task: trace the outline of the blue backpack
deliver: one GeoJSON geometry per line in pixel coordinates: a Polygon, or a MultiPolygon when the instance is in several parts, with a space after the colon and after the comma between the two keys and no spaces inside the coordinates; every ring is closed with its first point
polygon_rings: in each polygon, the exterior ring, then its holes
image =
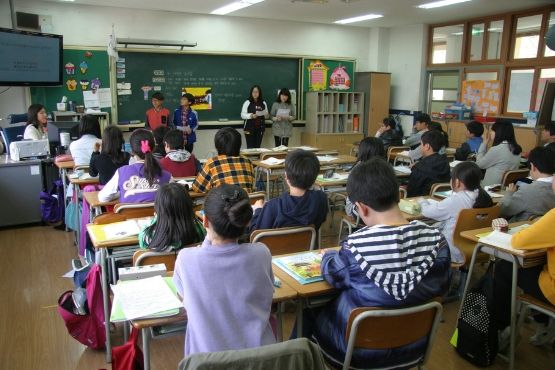
{"type": "Polygon", "coordinates": [[[40,192],[41,213],[43,221],[49,223],[56,223],[64,219],[64,209],[65,211],[63,185],[62,180],[58,179],[59,180],[54,181],[52,188],[49,192],[40,192]]]}

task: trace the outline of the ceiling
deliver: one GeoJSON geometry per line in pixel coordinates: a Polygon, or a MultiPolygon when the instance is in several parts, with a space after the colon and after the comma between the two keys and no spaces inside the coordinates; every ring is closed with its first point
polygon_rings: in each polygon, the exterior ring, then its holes
{"type": "MultiPolygon", "coordinates": [[[[384,18],[351,24],[360,27],[392,27],[402,25],[439,23],[472,18],[553,4],[554,0],[477,0],[445,7],[427,10],[416,8],[417,5],[433,1],[431,0],[326,0],[322,3],[318,0],[267,0],[225,16],[233,16],[330,24],[337,20],[372,13],[384,14],[384,18]]],[[[93,0],[76,0],[72,4],[83,4],[127,8],[151,10],[162,10],[176,12],[207,14],[217,8],[230,3],[236,0],[93,0]]],[[[39,0],[43,2],[53,2],[60,3],[62,0],[39,0]]]]}

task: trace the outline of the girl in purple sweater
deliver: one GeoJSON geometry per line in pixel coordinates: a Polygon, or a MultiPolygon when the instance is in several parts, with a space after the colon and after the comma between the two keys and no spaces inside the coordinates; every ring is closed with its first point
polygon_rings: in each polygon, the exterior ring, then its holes
{"type": "Polygon", "coordinates": [[[100,201],[109,201],[119,198],[121,203],[133,203],[154,202],[157,190],[163,185],[169,183],[171,179],[171,174],[161,168],[159,164],[152,154],[155,147],[155,141],[152,133],[144,129],[138,129],[133,132],[130,138],[131,149],[136,162],[119,168],[114,175],[99,193],[98,197],[100,201]]]}
{"type": "Polygon", "coordinates": [[[238,186],[225,184],[211,190],[207,195],[204,205],[204,219],[203,224],[207,231],[206,237],[201,247],[181,249],[177,257],[173,279],[187,313],[188,321],[185,339],[185,356],[195,353],[243,349],[276,343],[269,321],[273,294],[273,275],[271,265],[271,255],[267,247],[260,243],[248,243],[238,244],[238,239],[244,232],[252,217],[252,211],[247,193],[238,186]]]}

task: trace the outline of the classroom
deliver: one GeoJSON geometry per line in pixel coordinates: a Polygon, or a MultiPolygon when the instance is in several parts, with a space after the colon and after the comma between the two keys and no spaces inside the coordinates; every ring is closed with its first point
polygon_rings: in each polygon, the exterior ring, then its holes
{"type": "Polygon", "coordinates": [[[1,252],[0,369],[417,369],[555,369],[555,237],[550,229],[555,221],[555,8],[554,0],[157,0],[8,0],[0,2],[0,241],[1,252]]]}

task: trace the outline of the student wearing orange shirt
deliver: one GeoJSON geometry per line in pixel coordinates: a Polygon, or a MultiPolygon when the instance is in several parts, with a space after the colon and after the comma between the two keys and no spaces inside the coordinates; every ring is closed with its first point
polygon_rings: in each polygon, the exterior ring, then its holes
{"type": "Polygon", "coordinates": [[[164,98],[163,93],[157,92],[152,95],[151,101],[154,106],[146,111],[146,127],[149,127],[153,131],[157,128],[161,126],[168,126],[170,122],[170,113],[168,109],[163,107],[164,98]]]}

